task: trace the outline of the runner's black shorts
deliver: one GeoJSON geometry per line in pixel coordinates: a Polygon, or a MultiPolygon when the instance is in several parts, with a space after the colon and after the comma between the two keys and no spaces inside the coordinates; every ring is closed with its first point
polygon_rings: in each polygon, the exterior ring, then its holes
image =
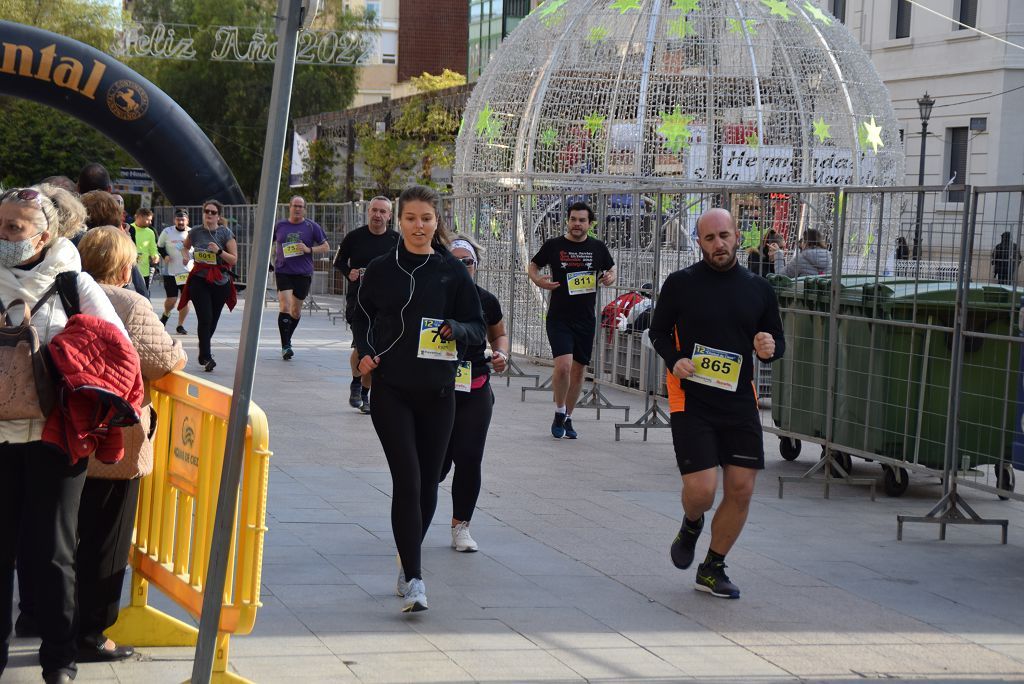
{"type": "Polygon", "coordinates": [[[548,317],[546,321],[547,334],[553,357],[571,354],[574,361],[584,366],[589,365],[593,348],[596,319],[566,320],[548,317]]]}
{"type": "Polygon", "coordinates": [[[177,297],[184,284],[178,285],[174,276],[170,275],[163,275],[162,278],[166,298],[177,297]]]}
{"type": "Polygon", "coordinates": [[[278,292],[290,290],[296,299],[303,300],[308,296],[311,286],[312,276],[290,274],[286,274],[275,271],[275,280],[278,292]]]}
{"type": "Polygon", "coordinates": [[[725,465],[733,465],[760,470],[764,468],[763,434],[758,413],[754,407],[747,415],[716,415],[709,411],[691,410],[672,412],[670,418],[672,437],[678,468],[683,475],[725,465]]]}

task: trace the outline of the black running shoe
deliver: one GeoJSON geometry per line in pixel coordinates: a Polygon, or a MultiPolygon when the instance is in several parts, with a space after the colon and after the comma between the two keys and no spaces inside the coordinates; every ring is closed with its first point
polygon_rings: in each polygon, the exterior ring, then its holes
{"type": "Polygon", "coordinates": [[[169,319],[169,315],[161,315],[160,320],[162,325],[166,325],[169,319]]]}
{"type": "Polygon", "coordinates": [[[564,425],[566,421],[566,415],[563,413],[556,412],[550,429],[553,437],[560,440],[566,433],[564,425]]]}
{"type": "Polygon", "coordinates": [[[282,349],[282,356],[285,361],[289,360],[294,357],[294,353],[291,347],[289,346],[282,349]]]}
{"type": "Polygon", "coordinates": [[[360,411],[364,414],[371,414],[371,406],[370,401],[369,390],[364,388],[361,394],[361,402],[360,411]]]}
{"type": "Polygon", "coordinates": [[[577,439],[578,434],[573,427],[572,422],[570,417],[566,416],[563,424],[564,430],[564,437],[568,439],[577,439]]]}
{"type": "Polygon", "coordinates": [[[212,372],[217,364],[212,357],[206,361],[204,365],[204,370],[207,372],[212,372]]]}
{"type": "Polygon", "coordinates": [[[702,515],[699,521],[697,528],[693,529],[687,524],[685,520],[674,540],[672,543],[670,553],[673,564],[680,569],[687,569],[692,564],[695,553],[695,546],[704,524],[704,516],[702,515]]]}
{"type": "Polygon", "coordinates": [[[352,384],[350,386],[350,395],[349,402],[350,406],[358,410],[362,405],[361,385],[358,379],[354,379],[352,384]]]}
{"type": "Polygon", "coordinates": [[[740,599],[740,590],[729,578],[725,573],[726,566],[724,562],[717,562],[703,563],[698,566],[695,583],[695,588],[699,591],[707,592],[716,597],[731,599],[740,599]]]}
{"type": "Polygon", "coordinates": [[[176,326],[176,333],[180,335],[187,335],[188,331],[181,325],[176,326]]]}

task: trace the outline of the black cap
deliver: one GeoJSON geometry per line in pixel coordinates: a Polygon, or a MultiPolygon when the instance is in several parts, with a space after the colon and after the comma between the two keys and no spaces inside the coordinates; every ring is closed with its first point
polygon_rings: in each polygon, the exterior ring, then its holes
{"type": "Polygon", "coordinates": [[[176,209],[174,216],[177,217],[188,217],[188,213],[186,210],[182,209],[178,209],[177,211],[176,209]]]}

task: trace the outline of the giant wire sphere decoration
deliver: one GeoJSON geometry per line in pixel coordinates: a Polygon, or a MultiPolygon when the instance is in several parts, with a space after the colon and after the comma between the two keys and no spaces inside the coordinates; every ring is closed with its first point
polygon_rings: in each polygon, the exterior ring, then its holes
{"type": "Polygon", "coordinates": [[[898,124],[885,85],[848,28],[811,0],[545,0],[503,41],[473,90],[458,139],[454,177],[457,193],[484,193],[512,190],[564,190],[646,186],[662,188],[812,185],[821,186],[854,185],[889,186],[903,183],[904,159],[898,124]]]}

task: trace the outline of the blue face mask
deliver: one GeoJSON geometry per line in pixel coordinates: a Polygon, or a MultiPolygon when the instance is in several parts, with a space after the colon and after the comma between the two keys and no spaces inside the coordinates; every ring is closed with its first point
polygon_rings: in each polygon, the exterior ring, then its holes
{"type": "Polygon", "coordinates": [[[0,240],[0,267],[10,268],[18,265],[30,259],[35,252],[37,246],[33,244],[33,239],[42,233],[40,232],[23,240],[17,241],[8,241],[0,240]]]}

